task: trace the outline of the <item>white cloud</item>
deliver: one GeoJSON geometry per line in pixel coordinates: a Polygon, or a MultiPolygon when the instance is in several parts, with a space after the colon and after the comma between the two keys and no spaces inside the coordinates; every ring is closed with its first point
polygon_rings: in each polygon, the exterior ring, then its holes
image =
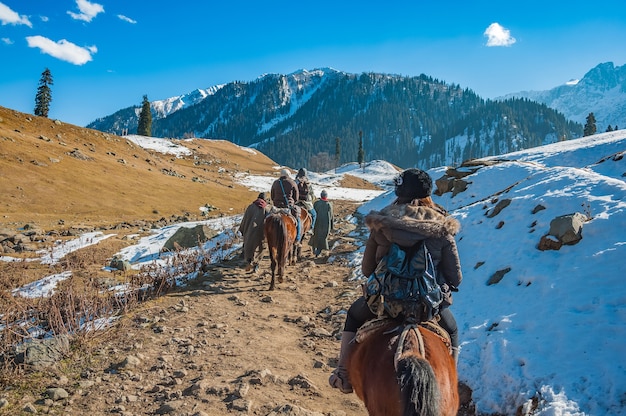
{"type": "Polygon", "coordinates": [[[40,49],[42,53],[45,53],[61,60],[69,62],[76,65],[82,65],[92,60],[92,54],[97,52],[97,49],[94,45],[86,48],[80,47],[64,39],[56,42],[42,36],[30,36],[26,38],[29,47],[35,47],[40,49]]]}
{"type": "Polygon", "coordinates": [[[50,21],[48,20],[50,19],[46,16],[40,16],[41,21],[46,22],[50,21]]]}
{"type": "Polygon", "coordinates": [[[32,28],[32,24],[29,20],[27,16],[21,16],[17,13],[4,4],[0,2],[0,22],[4,25],[10,24],[17,25],[26,25],[32,28]]]}
{"type": "Polygon", "coordinates": [[[136,24],[137,22],[137,21],[130,18],[126,16],[119,14],[116,16],[120,19],[129,23],[136,24]]]}
{"type": "Polygon", "coordinates": [[[2,42],[8,45],[12,45],[14,43],[12,39],[4,37],[0,39],[3,41],[2,42]]]}
{"type": "Polygon", "coordinates": [[[66,12],[73,18],[77,20],[82,20],[86,22],[89,22],[100,13],[105,11],[104,10],[103,6],[97,3],[92,3],[86,0],[76,0],[76,3],[81,13],[75,13],[71,11],[66,12]]]}
{"type": "Polygon", "coordinates": [[[503,27],[498,23],[493,23],[485,30],[484,35],[488,38],[486,46],[490,47],[497,46],[510,46],[516,42],[516,38],[512,37],[509,30],[503,27]]]}

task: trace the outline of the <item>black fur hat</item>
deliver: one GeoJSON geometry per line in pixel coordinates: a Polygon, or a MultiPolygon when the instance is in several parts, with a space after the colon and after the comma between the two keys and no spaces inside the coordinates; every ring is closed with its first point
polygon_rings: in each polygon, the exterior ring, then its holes
{"type": "Polygon", "coordinates": [[[432,178],[424,171],[414,168],[403,171],[395,180],[395,194],[399,197],[410,199],[424,198],[431,195],[433,183],[432,182],[432,178]]]}

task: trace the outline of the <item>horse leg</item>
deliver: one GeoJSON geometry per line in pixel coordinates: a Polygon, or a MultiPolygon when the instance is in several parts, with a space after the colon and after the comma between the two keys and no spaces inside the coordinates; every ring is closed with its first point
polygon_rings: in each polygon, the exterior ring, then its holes
{"type": "Polygon", "coordinates": [[[278,263],[278,281],[279,283],[283,283],[283,279],[285,266],[287,259],[285,256],[282,261],[278,263]]]}
{"type": "Polygon", "coordinates": [[[269,290],[271,291],[275,289],[275,277],[276,263],[275,256],[273,252],[272,248],[270,248],[270,252],[271,270],[271,281],[269,290]]]}

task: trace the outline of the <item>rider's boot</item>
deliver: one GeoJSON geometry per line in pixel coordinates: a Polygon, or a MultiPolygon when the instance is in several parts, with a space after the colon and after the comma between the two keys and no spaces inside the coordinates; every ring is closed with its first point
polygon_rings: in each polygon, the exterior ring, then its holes
{"type": "Polygon", "coordinates": [[[296,242],[300,242],[301,238],[301,220],[299,216],[299,214],[296,218],[297,226],[296,224],[297,232],[296,242]]]}
{"type": "Polygon", "coordinates": [[[343,331],[341,341],[341,346],[337,368],[334,370],[329,378],[329,383],[331,387],[339,389],[342,393],[352,393],[353,389],[349,379],[348,372],[346,365],[354,348],[354,344],[353,340],[356,334],[353,332],[343,331]]]}

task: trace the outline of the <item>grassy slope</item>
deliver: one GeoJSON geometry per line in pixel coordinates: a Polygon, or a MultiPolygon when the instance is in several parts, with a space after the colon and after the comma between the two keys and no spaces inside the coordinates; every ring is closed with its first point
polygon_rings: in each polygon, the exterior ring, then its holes
{"type": "Polygon", "coordinates": [[[194,149],[194,155],[181,158],[143,149],[121,137],[15,111],[0,106],[0,228],[14,229],[27,223],[34,224],[44,229],[59,228],[59,220],[63,220],[65,224],[97,226],[136,220],[153,220],[189,212],[193,218],[200,214],[199,207],[207,203],[218,208],[212,215],[241,213],[257,194],[232,181],[237,171],[274,175],[276,163],[260,153],[254,153],[225,141],[192,140],[179,143],[194,149]],[[70,152],[77,152],[91,159],[82,160],[69,156],[70,152]],[[161,173],[165,169],[175,172],[185,178],[171,176],[161,173]]]}

